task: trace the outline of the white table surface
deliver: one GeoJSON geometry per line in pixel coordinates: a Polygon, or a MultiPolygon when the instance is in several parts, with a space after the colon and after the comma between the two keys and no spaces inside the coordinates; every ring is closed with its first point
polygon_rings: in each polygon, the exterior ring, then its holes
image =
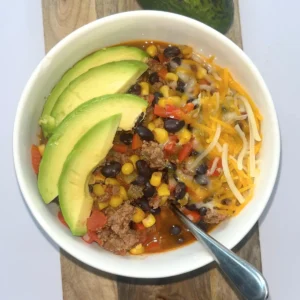
{"type": "MultiPolygon", "coordinates": [[[[300,2],[296,0],[240,0],[240,4],[244,49],[257,65],[270,88],[278,112],[282,137],[282,160],[280,176],[276,190],[268,208],[260,221],[260,229],[263,269],[270,286],[272,300],[297,299],[300,264],[300,220],[298,216],[300,211],[300,203],[298,196],[300,158],[299,154],[300,104],[299,92],[300,80],[299,72],[300,68],[299,58],[300,50],[300,2]]],[[[24,203],[19,191],[13,167],[12,148],[12,134],[15,112],[21,92],[30,74],[44,54],[41,2],[32,0],[6,1],[2,0],[0,4],[0,34],[1,38],[0,57],[2,71],[0,77],[1,96],[0,127],[2,146],[0,152],[0,175],[2,192],[0,225],[2,229],[0,248],[0,299],[11,300],[61,300],[62,296],[59,251],[37,227],[24,203]]]]}

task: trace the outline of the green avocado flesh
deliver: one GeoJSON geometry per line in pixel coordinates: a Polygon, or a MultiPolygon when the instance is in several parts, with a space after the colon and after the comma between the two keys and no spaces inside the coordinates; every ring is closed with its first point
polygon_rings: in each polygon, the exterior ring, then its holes
{"type": "Polygon", "coordinates": [[[233,0],[138,0],[143,9],[158,10],[166,11],[175,13],[183,15],[200,21],[210,26],[224,34],[228,31],[233,21],[234,9],[233,0]]]}
{"type": "Polygon", "coordinates": [[[86,223],[92,209],[93,199],[89,193],[88,182],[91,173],[106,156],[112,146],[114,137],[121,119],[121,114],[117,114],[103,120],[98,123],[87,132],[78,142],[72,151],[68,156],[59,179],[58,187],[59,193],[59,202],[62,213],[73,235],[80,236],[84,235],[87,231],[86,223]]]}
{"type": "Polygon", "coordinates": [[[38,182],[38,187],[41,195],[45,203],[50,203],[58,194],[58,189],[57,184],[65,161],[77,142],[81,139],[83,135],[100,121],[115,114],[122,113],[122,117],[120,123],[120,129],[125,130],[131,130],[135,123],[141,113],[145,112],[147,105],[147,101],[137,96],[124,94],[116,94],[112,95],[108,95],[93,99],[79,106],[62,121],[48,141],[46,145],[45,149],[39,169],[38,182]]]}
{"type": "Polygon", "coordinates": [[[44,136],[48,137],[47,127],[50,127],[55,124],[53,121],[51,125],[51,119],[50,117],[50,124],[48,124],[50,115],[53,108],[58,98],[68,85],[75,79],[84,73],[93,68],[113,61],[132,60],[146,62],[148,57],[147,53],[138,48],[134,47],[124,46],[114,46],[116,47],[105,48],[98,51],[84,58],[75,64],[72,68],[67,71],[53,89],[48,97],[46,102],[44,106],[42,115],[40,119],[40,124],[43,130],[44,136]]]}
{"type": "Polygon", "coordinates": [[[119,93],[125,93],[148,68],[147,64],[139,61],[120,61],[110,63],[91,69],[74,80],[63,92],[58,99],[52,111],[51,115],[55,120],[56,127],[58,126],[63,119],[78,106],[89,100],[103,95],[119,93]]]}

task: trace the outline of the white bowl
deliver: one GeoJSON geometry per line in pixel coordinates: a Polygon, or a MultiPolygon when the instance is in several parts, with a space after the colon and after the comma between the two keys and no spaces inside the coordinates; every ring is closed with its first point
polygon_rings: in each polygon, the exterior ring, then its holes
{"type": "Polygon", "coordinates": [[[212,257],[199,242],[178,249],[160,254],[141,256],[117,256],[102,249],[95,244],[89,246],[79,238],[73,237],[70,231],[57,220],[57,209],[54,204],[44,205],[37,188],[37,179],[32,169],[30,154],[31,144],[37,143],[38,121],[41,114],[45,98],[66,70],[83,57],[100,48],[113,45],[132,40],[159,40],[174,43],[190,45],[199,52],[216,55],[218,63],[229,68],[235,77],[248,91],[255,101],[264,117],[262,129],[263,137],[263,145],[261,153],[261,172],[256,185],[254,198],[240,214],[221,225],[212,232],[212,236],[229,248],[234,247],[249,231],[257,221],[269,200],[277,175],[280,153],[280,138],[277,117],[269,91],[258,70],[241,49],[223,35],[203,24],[194,20],[178,15],[164,12],[150,11],[134,11],[114,15],[97,20],[77,30],[58,43],[45,57],[34,71],[23,92],[16,115],[13,141],[14,145],[14,161],[19,184],[26,202],[33,215],[44,230],[59,246],[79,260],[97,269],[119,275],[141,278],[153,278],[166,277],[188,272],[212,262],[212,257]]]}

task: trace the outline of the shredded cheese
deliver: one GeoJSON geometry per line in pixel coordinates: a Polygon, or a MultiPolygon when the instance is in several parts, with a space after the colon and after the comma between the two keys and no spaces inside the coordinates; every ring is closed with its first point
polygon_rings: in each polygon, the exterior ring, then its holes
{"type": "Polygon", "coordinates": [[[218,142],[216,145],[216,147],[219,153],[220,152],[221,153],[223,149],[222,148],[221,144],[218,142]]]}
{"type": "Polygon", "coordinates": [[[246,200],[237,188],[231,176],[228,165],[228,144],[224,144],[223,147],[222,157],[222,161],[223,171],[227,182],[229,187],[233,194],[241,204],[246,200]]]}
{"type": "Polygon", "coordinates": [[[235,128],[242,140],[243,144],[242,150],[240,152],[238,156],[237,163],[239,171],[243,169],[243,163],[246,152],[248,147],[248,143],[244,132],[241,129],[239,125],[236,125],[235,128]]]}
{"type": "Polygon", "coordinates": [[[216,171],[218,163],[220,159],[219,157],[215,157],[213,161],[213,163],[210,170],[208,170],[207,175],[210,176],[216,171]]]}
{"type": "Polygon", "coordinates": [[[213,149],[216,145],[220,137],[221,133],[221,125],[219,124],[217,124],[217,128],[213,139],[212,141],[206,149],[197,157],[192,165],[192,168],[194,168],[198,166],[198,165],[204,157],[206,157],[213,149]]]}
{"type": "Polygon", "coordinates": [[[250,119],[249,122],[249,157],[249,173],[251,177],[255,177],[255,170],[256,166],[255,159],[255,143],[253,134],[253,130],[250,124],[250,119]]]}
{"type": "Polygon", "coordinates": [[[215,92],[217,93],[214,93],[216,98],[216,113],[219,109],[220,103],[220,96],[219,92],[215,92]]]}
{"type": "Polygon", "coordinates": [[[252,129],[253,135],[255,140],[257,141],[261,141],[261,138],[259,133],[258,130],[254,115],[253,111],[250,104],[249,103],[245,97],[239,96],[239,98],[243,103],[246,109],[248,117],[249,123],[249,127],[253,128],[252,129]]]}

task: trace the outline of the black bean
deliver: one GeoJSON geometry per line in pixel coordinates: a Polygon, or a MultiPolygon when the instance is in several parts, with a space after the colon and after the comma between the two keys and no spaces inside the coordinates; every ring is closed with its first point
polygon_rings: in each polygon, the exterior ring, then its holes
{"type": "Polygon", "coordinates": [[[176,90],[182,93],[184,93],[185,89],[185,83],[181,80],[179,79],[177,83],[177,85],[176,90]]]}
{"type": "Polygon", "coordinates": [[[180,57],[175,57],[171,60],[174,62],[179,66],[181,65],[181,61],[182,62],[180,57]]]}
{"type": "Polygon", "coordinates": [[[174,195],[175,199],[177,200],[181,199],[185,196],[186,192],[186,185],[182,182],[178,182],[175,188],[174,195]]]}
{"type": "Polygon", "coordinates": [[[161,212],[161,208],[159,207],[155,208],[151,208],[150,211],[153,215],[156,215],[160,213],[161,212]]]}
{"type": "Polygon", "coordinates": [[[106,164],[106,165],[102,167],[101,172],[105,177],[108,177],[113,178],[117,176],[121,170],[121,165],[120,163],[115,161],[112,161],[106,164]]]}
{"type": "Polygon", "coordinates": [[[175,46],[170,46],[166,48],[165,47],[163,54],[164,52],[164,56],[168,58],[172,58],[177,56],[180,55],[181,52],[179,48],[175,46]]]}
{"type": "Polygon", "coordinates": [[[184,127],[185,123],[183,120],[179,120],[169,118],[164,121],[164,127],[167,131],[171,133],[175,133],[179,131],[184,127]]]}
{"type": "Polygon", "coordinates": [[[205,216],[207,212],[207,208],[203,206],[203,208],[202,206],[199,210],[199,212],[201,216],[205,216]]]}
{"type": "Polygon", "coordinates": [[[150,211],[151,208],[147,200],[143,198],[137,200],[137,204],[142,210],[146,212],[150,211]]]}
{"type": "Polygon", "coordinates": [[[132,86],[131,87],[128,91],[129,95],[130,94],[140,95],[141,93],[141,87],[138,83],[132,86]]]}
{"type": "Polygon", "coordinates": [[[168,170],[171,171],[175,172],[177,168],[176,164],[172,162],[168,162],[167,165],[168,170]]]}
{"type": "Polygon", "coordinates": [[[148,182],[145,185],[145,187],[143,191],[145,197],[148,198],[153,197],[155,195],[156,191],[155,187],[153,186],[148,182]]]}
{"type": "Polygon", "coordinates": [[[178,243],[179,244],[185,243],[184,242],[184,238],[183,237],[179,237],[177,241],[178,243]]]}
{"type": "Polygon", "coordinates": [[[143,113],[141,113],[138,118],[136,122],[135,123],[135,127],[140,126],[142,123],[144,119],[145,114],[143,113]]]}
{"type": "Polygon", "coordinates": [[[164,96],[159,92],[155,92],[154,94],[154,98],[152,102],[152,106],[156,106],[154,105],[158,104],[159,99],[164,96]]]}
{"type": "Polygon", "coordinates": [[[120,141],[126,145],[131,145],[133,137],[133,134],[129,132],[122,131],[120,135],[120,141]]]}
{"type": "Polygon", "coordinates": [[[145,184],[146,183],[148,179],[141,175],[138,175],[134,181],[133,180],[132,184],[141,186],[145,184]]]}
{"type": "Polygon", "coordinates": [[[196,205],[194,204],[190,204],[186,205],[187,209],[193,211],[197,211],[198,209],[196,205]]]}
{"type": "Polygon", "coordinates": [[[181,227],[177,225],[172,225],[172,227],[170,229],[170,234],[173,235],[179,235],[181,232],[181,227]]]}
{"type": "Polygon", "coordinates": [[[195,177],[195,181],[199,184],[203,186],[207,185],[209,182],[208,177],[205,175],[196,175],[195,177]]]}
{"type": "Polygon", "coordinates": [[[199,165],[196,169],[196,174],[201,175],[205,175],[208,169],[207,165],[206,164],[203,164],[199,165]]]}
{"type": "Polygon", "coordinates": [[[157,72],[154,72],[150,74],[149,79],[150,84],[152,84],[152,85],[157,82],[159,82],[159,77],[157,72]]]}
{"type": "Polygon", "coordinates": [[[146,178],[146,179],[150,179],[151,175],[152,175],[152,171],[150,167],[148,165],[146,161],[142,160],[139,160],[136,162],[136,166],[138,174],[146,178]]]}
{"type": "Polygon", "coordinates": [[[150,141],[154,140],[154,134],[147,128],[143,126],[138,126],[136,129],[137,134],[139,135],[142,140],[150,141]]]}
{"type": "Polygon", "coordinates": [[[203,231],[207,232],[208,230],[208,224],[206,223],[202,220],[200,220],[197,224],[197,226],[201,228],[203,231]]]}

